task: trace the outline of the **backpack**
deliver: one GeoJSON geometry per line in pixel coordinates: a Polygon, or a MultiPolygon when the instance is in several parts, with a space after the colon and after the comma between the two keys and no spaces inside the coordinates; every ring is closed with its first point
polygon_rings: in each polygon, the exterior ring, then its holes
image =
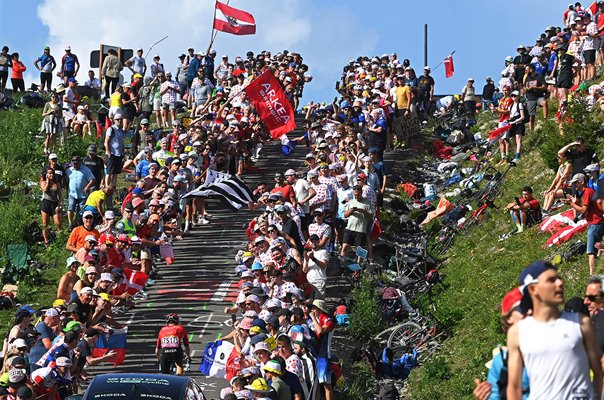
{"type": "Polygon", "coordinates": [[[576,256],[582,254],[586,251],[586,245],[584,242],[578,241],[577,242],[571,245],[562,255],[562,257],[565,262],[569,262],[576,256]]]}
{"type": "Polygon", "coordinates": [[[400,399],[398,390],[392,382],[383,383],[380,384],[379,392],[375,400],[398,400],[400,399]]]}
{"type": "Polygon", "coordinates": [[[499,379],[497,380],[497,384],[499,391],[500,399],[505,400],[507,397],[508,371],[508,354],[506,350],[505,354],[503,350],[500,346],[498,351],[500,351],[499,355],[502,359],[502,368],[500,372],[499,379]]]}

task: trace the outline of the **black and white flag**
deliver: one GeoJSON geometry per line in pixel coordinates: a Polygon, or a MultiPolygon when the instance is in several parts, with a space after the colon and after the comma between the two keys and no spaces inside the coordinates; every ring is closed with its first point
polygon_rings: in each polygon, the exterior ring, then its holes
{"type": "Polygon", "coordinates": [[[218,198],[224,201],[226,205],[233,209],[239,209],[243,206],[247,206],[249,202],[254,202],[253,194],[246,184],[239,179],[232,175],[223,173],[208,169],[206,173],[206,177],[205,182],[196,189],[188,193],[184,197],[218,198]]]}

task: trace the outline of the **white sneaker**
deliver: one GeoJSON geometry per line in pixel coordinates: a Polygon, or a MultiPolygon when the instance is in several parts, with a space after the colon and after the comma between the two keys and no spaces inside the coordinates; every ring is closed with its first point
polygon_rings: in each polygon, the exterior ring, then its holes
{"type": "Polygon", "coordinates": [[[210,221],[204,218],[202,218],[200,222],[203,225],[209,224],[210,222],[210,221]]]}

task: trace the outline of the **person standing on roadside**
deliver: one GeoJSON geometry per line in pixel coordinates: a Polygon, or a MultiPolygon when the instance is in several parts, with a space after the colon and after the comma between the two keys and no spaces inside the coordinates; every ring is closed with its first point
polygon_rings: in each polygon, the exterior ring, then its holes
{"type": "Polygon", "coordinates": [[[71,52],[70,46],[65,47],[65,53],[62,59],[62,63],[60,73],[62,76],[64,81],[64,85],[67,86],[70,78],[75,78],[79,70],[80,66],[79,61],[77,56],[71,52]]]}
{"type": "Polygon", "coordinates": [[[525,367],[530,383],[531,399],[565,399],[580,398],[584,399],[601,398],[602,390],[602,367],[600,361],[600,353],[596,340],[595,331],[588,317],[577,313],[562,312],[558,309],[564,302],[564,285],[556,269],[551,263],[539,260],[534,262],[523,270],[519,277],[521,292],[531,300],[533,314],[511,326],[507,334],[508,356],[508,375],[507,400],[522,400],[522,372],[525,367]],[[593,374],[593,382],[590,376],[590,368],[593,374]]]}
{"type": "Polygon", "coordinates": [[[119,82],[120,73],[123,69],[123,65],[117,56],[117,52],[113,49],[109,49],[107,55],[104,59],[101,71],[101,77],[105,82],[105,91],[104,89],[105,98],[109,98],[111,93],[115,92],[117,86],[119,82]]]}
{"type": "Polygon", "coordinates": [[[104,146],[107,158],[106,162],[107,166],[105,180],[105,186],[111,186],[115,187],[117,184],[117,177],[121,172],[123,167],[124,151],[124,134],[122,128],[122,114],[116,114],[113,118],[113,124],[106,131],[105,135],[104,146]]]}
{"type": "Polygon", "coordinates": [[[9,53],[9,49],[7,46],[3,46],[2,50],[0,53],[0,92],[4,92],[8,78],[8,69],[12,67],[12,61],[11,56],[9,53]]]}
{"type": "Polygon", "coordinates": [[[21,92],[25,92],[25,85],[23,77],[23,72],[25,72],[27,68],[19,59],[19,53],[16,52],[11,55],[12,61],[12,67],[11,80],[13,91],[16,92],[20,90],[21,92]]]}
{"type": "Polygon", "coordinates": [[[133,75],[139,74],[144,78],[147,68],[146,61],[143,57],[143,48],[138,48],[135,55],[125,62],[126,67],[131,71],[133,75]]]}
{"type": "Polygon", "coordinates": [[[52,81],[52,74],[57,65],[55,59],[50,53],[50,46],[44,47],[43,55],[38,58],[34,63],[34,65],[40,72],[40,86],[39,90],[43,93],[45,85],[49,93],[51,91],[52,81]]]}

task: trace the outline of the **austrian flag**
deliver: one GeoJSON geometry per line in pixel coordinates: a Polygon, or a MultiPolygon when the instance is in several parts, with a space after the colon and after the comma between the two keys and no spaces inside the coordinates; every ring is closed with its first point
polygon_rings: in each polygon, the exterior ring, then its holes
{"type": "Polygon", "coordinates": [[[225,32],[237,35],[246,35],[255,34],[256,30],[255,20],[253,16],[246,12],[229,6],[218,1],[216,1],[216,10],[214,22],[214,29],[225,32]]]}

